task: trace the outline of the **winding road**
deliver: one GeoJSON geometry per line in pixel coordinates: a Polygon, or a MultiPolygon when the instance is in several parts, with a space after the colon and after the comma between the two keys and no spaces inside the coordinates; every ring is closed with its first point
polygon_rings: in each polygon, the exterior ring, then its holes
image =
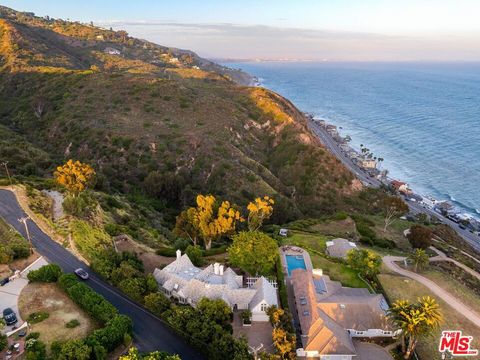
{"type": "MultiPolygon", "coordinates": [[[[118,290],[103,280],[91,270],[88,270],[91,278],[85,283],[97,292],[102,295],[116,307],[120,313],[127,315],[133,320],[134,325],[133,329],[135,345],[143,352],[147,352],[156,350],[165,351],[173,354],[177,354],[184,360],[202,359],[203,357],[180,336],[174,333],[162,320],[155,316],[138,304],[132,301],[118,290]]],[[[78,259],[63,247],[48,236],[31,220],[27,220],[33,244],[37,252],[46,258],[49,262],[58,264],[66,272],[72,272],[77,268],[89,269],[87,265],[78,259]]],[[[26,236],[24,225],[17,220],[26,215],[19,204],[13,192],[6,190],[0,189],[0,216],[22,234],[26,236]]]]}
{"type": "Polygon", "coordinates": [[[391,256],[385,256],[383,259],[383,263],[391,270],[401,275],[417,281],[427,287],[436,295],[443,300],[456,311],[460,313],[479,328],[480,326],[480,315],[441,287],[431,280],[416,273],[404,269],[397,265],[395,262],[405,261],[405,257],[391,256]]]}

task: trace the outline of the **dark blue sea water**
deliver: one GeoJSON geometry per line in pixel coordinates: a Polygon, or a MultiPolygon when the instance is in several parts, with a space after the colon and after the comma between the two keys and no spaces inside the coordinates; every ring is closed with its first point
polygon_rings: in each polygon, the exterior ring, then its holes
{"type": "Polygon", "coordinates": [[[345,63],[241,63],[228,66],[240,68],[259,78],[263,86],[271,89],[292,100],[301,110],[312,113],[343,128],[342,133],[353,138],[352,145],[358,148],[363,143],[377,156],[385,158],[383,167],[389,169],[391,177],[407,181],[416,192],[439,199],[452,201],[465,212],[478,214],[480,209],[480,64],[345,63]]]}

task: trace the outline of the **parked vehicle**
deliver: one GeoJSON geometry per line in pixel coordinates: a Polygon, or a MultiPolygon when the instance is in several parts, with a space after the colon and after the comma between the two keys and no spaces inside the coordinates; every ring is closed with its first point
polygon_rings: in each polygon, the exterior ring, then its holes
{"type": "Polygon", "coordinates": [[[89,279],[89,275],[84,269],[80,268],[79,268],[74,271],[75,275],[76,275],[83,280],[87,280],[89,279]]]}
{"type": "Polygon", "coordinates": [[[9,284],[9,278],[7,277],[8,278],[4,278],[0,280],[0,286],[3,286],[7,284],[8,282],[9,284]]]}
{"type": "Polygon", "coordinates": [[[18,320],[16,315],[14,311],[10,308],[7,308],[3,310],[3,317],[7,326],[12,325],[16,323],[17,323],[18,320]]]}

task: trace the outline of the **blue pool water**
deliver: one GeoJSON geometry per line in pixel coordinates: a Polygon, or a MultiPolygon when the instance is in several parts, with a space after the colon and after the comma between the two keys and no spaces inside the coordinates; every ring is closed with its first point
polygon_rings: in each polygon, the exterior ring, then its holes
{"type": "Polygon", "coordinates": [[[286,255],[286,260],[287,264],[288,274],[290,276],[292,271],[296,269],[306,269],[306,266],[302,255],[286,255]]]}

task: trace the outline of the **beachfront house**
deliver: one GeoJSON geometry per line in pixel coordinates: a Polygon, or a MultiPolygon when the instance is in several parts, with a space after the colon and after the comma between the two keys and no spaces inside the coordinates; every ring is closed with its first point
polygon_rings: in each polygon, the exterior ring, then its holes
{"type": "Polygon", "coordinates": [[[329,256],[337,258],[346,258],[349,251],[357,248],[356,244],[346,239],[338,238],[326,242],[326,252],[329,256]]]}
{"type": "Polygon", "coordinates": [[[225,268],[220,263],[211,264],[203,269],[194,266],[188,256],[177,249],[177,259],[162,269],[155,269],[153,275],[159,285],[159,289],[168,297],[177,299],[179,303],[195,307],[202,298],[221,299],[234,310],[252,310],[252,321],[269,321],[266,311],[270,305],[278,306],[276,283],[263,277],[253,278],[248,278],[248,283],[245,287],[243,276],[237,274],[230,268],[225,268]]]}
{"type": "Polygon", "coordinates": [[[376,169],[377,164],[376,160],[367,158],[360,158],[358,162],[360,167],[361,167],[366,170],[376,169]]]}
{"type": "Polygon", "coordinates": [[[406,195],[410,195],[412,192],[407,183],[397,180],[392,180],[390,184],[395,191],[406,195]]]}
{"type": "Polygon", "coordinates": [[[359,352],[353,339],[390,338],[398,334],[386,315],[388,306],[382,294],[370,294],[367,289],[351,288],[343,287],[339,282],[331,281],[329,277],[309,270],[301,269],[294,269],[290,278],[295,301],[295,318],[300,327],[302,348],[297,349],[297,359],[317,358],[325,360],[335,359],[350,360],[355,359],[359,352]]]}

